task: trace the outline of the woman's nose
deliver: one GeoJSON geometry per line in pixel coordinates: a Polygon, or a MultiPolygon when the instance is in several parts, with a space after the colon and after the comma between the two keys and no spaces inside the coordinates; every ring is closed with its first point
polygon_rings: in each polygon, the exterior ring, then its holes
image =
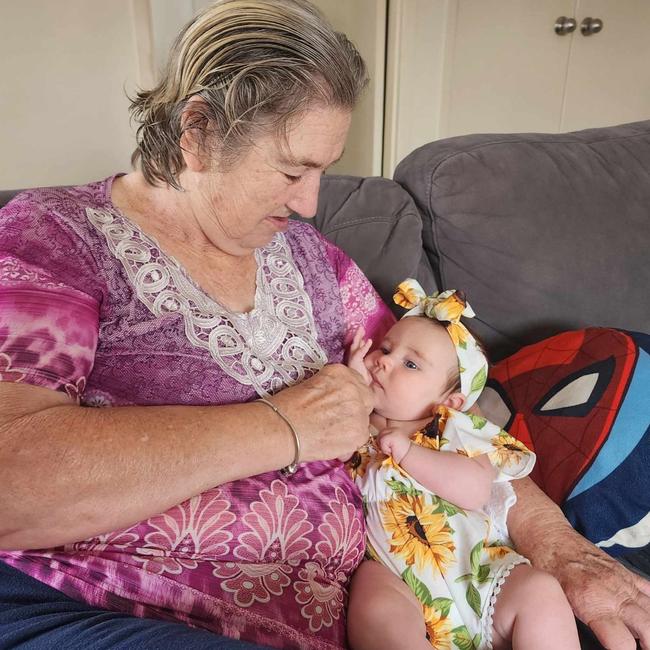
{"type": "Polygon", "coordinates": [[[287,207],[304,218],[311,218],[316,215],[317,209],[321,175],[320,170],[308,170],[296,184],[294,189],[294,193],[291,198],[287,203],[287,207]]]}

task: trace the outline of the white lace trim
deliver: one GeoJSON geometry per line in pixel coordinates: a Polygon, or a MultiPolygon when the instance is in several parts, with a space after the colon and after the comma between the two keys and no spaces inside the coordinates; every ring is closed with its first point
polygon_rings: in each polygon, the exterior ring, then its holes
{"type": "Polygon", "coordinates": [[[492,640],[493,622],[493,618],[496,601],[503,585],[514,567],[520,564],[531,564],[524,556],[516,554],[510,563],[503,565],[499,570],[495,578],[486,616],[483,617],[481,635],[483,642],[480,647],[486,650],[493,650],[492,640]]]}
{"type": "Polygon", "coordinates": [[[490,537],[502,540],[507,545],[511,546],[512,544],[509,540],[509,534],[507,528],[507,518],[509,510],[516,502],[516,495],[510,481],[493,482],[490,498],[482,510],[486,515],[490,523],[491,528],[490,537]]]}
{"type": "Polygon", "coordinates": [[[286,238],[279,232],[268,245],[254,252],[258,266],[254,309],[247,313],[233,313],[213,300],[191,281],[178,262],[163,253],[156,241],[123,216],[111,211],[86,208],[88,220],[105,236],[110,251],[122,264],[141,302],[156,316],[179,312],[183,314],[186,336],[192,345],[208,350],[221,369],[241,384],[251,385],[260,396],[267,396],[286,386],[297,383],[322,368],[327,363],[327,355],[318,342],[311,301],[305,289],[302,276],[295,264],[286,238]]]}

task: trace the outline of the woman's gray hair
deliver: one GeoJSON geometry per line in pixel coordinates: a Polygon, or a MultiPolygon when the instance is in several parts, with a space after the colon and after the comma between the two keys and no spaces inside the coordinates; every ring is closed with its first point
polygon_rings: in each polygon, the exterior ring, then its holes
{"type": "Polygon", "coordinates": [[[360,55],[344,34],[335,31],[312,4],[304,0],[219,0],[202,12],[183,29],[172,47],[166,68],[159,84],[152,90],[139,92],[130,105],[131,118],[137,123],[137,147],[131,160],[134,164],[139,160],[145,179],[154,186],[162,182],[180,190],[179,173],[185,168],[180,141],[184,131],[193,130],[202,147],[216,147],[222,164],[227,165],[237,160],[256,134],[285,133],[288,122],[312,106],[335,107],[351,111],[368,81],[366,67],[360,55]],[[190,99],[198,96],[204,101],[194,102],[185,110],[190,99]]]}

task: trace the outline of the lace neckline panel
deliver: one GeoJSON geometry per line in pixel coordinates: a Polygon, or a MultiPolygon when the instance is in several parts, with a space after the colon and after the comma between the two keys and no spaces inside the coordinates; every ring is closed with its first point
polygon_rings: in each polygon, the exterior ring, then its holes
{"type": "Polygon", "coordinates": [[[255,251],[257,270],[254,310],[244,313],[231,312],[210,297],[193,282],[180,264],[162,251],[156,241],[116,210],[86,208],[86,215],[91,223],[103,236],[111,253],[121,264],[139,300],[157,318],[179,313],[183,316],[185,336],[192,345],[206,350],[225,373],[243,385],[249,385],[261,396],[268,396],[315,373],[327,363],[327,355],[318,341],[311,300],[305,289],[302,275],[294,262],[290,247],[284,234],[278,233],[268,245],[255,251]]]}

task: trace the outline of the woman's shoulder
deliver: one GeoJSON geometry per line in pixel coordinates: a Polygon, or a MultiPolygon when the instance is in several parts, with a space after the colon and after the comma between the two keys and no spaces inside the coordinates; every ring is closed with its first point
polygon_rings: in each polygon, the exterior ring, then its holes
{"type": "Polygon", "coordinates": [[[349,256],[311,223],[292,219],[289,223],[289,227],[285,234],[289,246],[294,254],[315,261],[319,259],[325,262],[339,272],[342,268],[346,268],[352,261],[349,256]]]}
{"type": "Polygon", "coordinates": [[[94,277],[97,271],[96,252],[98,248],[98,237],[96,231],[88,219],[87,210],[108,207],[106,191],[109,179],[83,185],[47,187],[28,189],[15,196],[0,212],[0,255],[29,266],[36,266],[64,283],[77,288],[89,285],[87,276],[94,277]]]}
{"type": "Polygon", "coordinates": [[[320,245],[325,246],[328,241],[317,229],[313,224],[295,219],[290,219],[288,228],[285,235],[290,245],[296,243],[305,241],[317,243],[320,245]]]}
{"type": "Polygon", "coordinates": [[[35,220],[48,215],[52,221],[63,223],[85,220],[85,208],[99,208],[108,206],[107,189],[110,178],[82,185],[66,186],[50,186],[26,189],[17,194],[9,203],[0,210],[1,219],[3,223],[10,222],[14,219],[28,219],[35,220]]]}

